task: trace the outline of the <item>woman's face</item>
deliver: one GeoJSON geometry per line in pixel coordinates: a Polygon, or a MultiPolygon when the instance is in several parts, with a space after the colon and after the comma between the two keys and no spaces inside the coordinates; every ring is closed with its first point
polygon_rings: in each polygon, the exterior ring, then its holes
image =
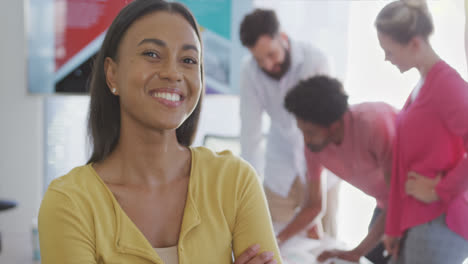
{"type": "Polygon", "coordinates": [[[388,61],[394,65],[399,69],[402,74],[415,66],[413,60],[414,52],[411,47],[411,42],[405,45],[399,43],[393,40],[390,36],[380,32],[378,32],[378,36],[379,42],[385,54],[385,60],[388,61]]]}
{"type": "Polygon", "coordinates": [[[132,24],[124,35],[119,46],[117,58],[115,61],[107,57],[105,65],[107,81],[111,90],[116,89],[115,95],[120,96],[121,114],[122,125],[129,121],[133,121],[145,127],[160,130],[172,130],[179,127],[193,111],[200,97],[202,88],[201,73],[201,45],[194,29],[181,15],[163,11],[159,11],[142,17],[132,24]]]}

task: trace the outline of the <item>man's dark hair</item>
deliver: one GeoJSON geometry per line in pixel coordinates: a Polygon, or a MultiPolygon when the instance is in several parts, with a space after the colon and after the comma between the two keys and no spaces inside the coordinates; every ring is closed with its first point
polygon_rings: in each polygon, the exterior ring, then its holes
{"type": "Polygon", "coordinates": [[[315,76],[299,82],[296,86],[289,91],[286,95],[284,105],[286,109],[300,119],[306,121],[325,127],[329,126],[336,121],[340,120],[348,108],[348,97],[345,93],[341,82],[337,79],[321,75],[319,76],[315,76]]]}
{"type": "Polygon", "coordinates": [[[259,38],[263,35],[267,35],[273,38],[279,33],[279,22],[275,13],[273,10],[263,9],[256,9],[251,13],[246,15],[241,23],[240,28],[240,39],[242,43],[245,47],[253,47],[256,43],[259,38]]]}

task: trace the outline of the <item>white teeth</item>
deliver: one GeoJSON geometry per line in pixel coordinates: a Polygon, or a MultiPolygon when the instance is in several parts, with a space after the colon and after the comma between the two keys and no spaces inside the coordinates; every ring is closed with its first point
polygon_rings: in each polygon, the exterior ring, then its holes
{"type": "Polygon", "coordinates": [[[159,93],[153,93],[151,97],[162,98],[166,100],[175,102],[180,101],[180,95],[175,93],[157,92],[159,93]]]}

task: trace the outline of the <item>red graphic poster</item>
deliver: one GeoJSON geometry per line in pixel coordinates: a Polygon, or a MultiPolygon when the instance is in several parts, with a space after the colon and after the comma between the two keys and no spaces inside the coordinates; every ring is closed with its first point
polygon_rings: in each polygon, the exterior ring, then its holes
{"type": "Polygon", "coordinates": [[[81,51],[85,49],[90,43],[98,38],[110,25],[113,19],[117,14],[126,4],[130,0],[103,0],[99,1],[93,0],[55,0],[55,65],[57,71],[81,51]]]}
{"type": "Polygon", "coordinates": [[[86,92],[93,57],[98,51],[106,31],[119,11],[132,0],[54,0],[54,30],[55,34],[54,45],[55,78],[55,88],[56,92],[75,92],[77,93],[86,92]]]}

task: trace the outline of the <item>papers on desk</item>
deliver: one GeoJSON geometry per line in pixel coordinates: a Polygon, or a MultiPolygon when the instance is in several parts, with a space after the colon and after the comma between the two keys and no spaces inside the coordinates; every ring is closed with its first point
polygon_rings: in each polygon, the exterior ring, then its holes
{"type": "Polygon", "coordinates": [[[325,262],[318,262],[316,259],[324,250],[340,248],[338,249],[344,249],[347,247],[343,244],[329,237],[325,237],[320,240],[315,240],[311,239],[301,236],[297,236],[292,238],[283,244],[280,248],[281,253],[283,260],[285,264],[373,264],[365,258],[361,258],[360,263],[355,263],[339,259],[330,259],[325,262]]]}
{"type": "MultiPolygon", "coordinates": [[[[322,239],[318,240],[311,239],[307,237],[305,232],[302,232],[288,240],[281,245],[280,250],[284,264],[372,264],[373,263],[363,257],[359,263],[354,263],[339,259],[331,259],[324,262],[318,262],[317,258],[324,250],[339,249],[348,249],[348,247],[343,243],[324,234],[322,239]]],[[[275,223],[274,221],[273,225],[276,235],[285,227],[286,223],[275,223]]]]}
{"type": "MultiPolygon", "coordinates": [[[[319,264],[358,264],[373,264],[370,261],[363,257],[362,257],[360,261],[361,262],[352,262],[344,260],[338,259],[332,259],[328,260],[319,264]]],[[[319,263],[318,261],[317,263],[319,263]]]]}

